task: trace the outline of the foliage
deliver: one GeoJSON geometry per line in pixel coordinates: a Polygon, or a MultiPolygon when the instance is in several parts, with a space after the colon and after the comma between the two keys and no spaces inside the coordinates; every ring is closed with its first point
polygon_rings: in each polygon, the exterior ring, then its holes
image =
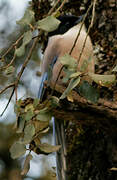
{"type": "Polygon", "coordinates": [[[5,68],[5,75],[9,75],[14,73],[15,68],[13,66],[9,66],[6,70],[5,68]]]}
{"type": "Polygon", "coordinates": [[[88,100],[93,103],[97,103],[99,98],[99,93],[96,88],[95,88],[92,86],[86,81],[85,81],[80,85],[79,90],[80,94],[86,98],[88,100]]]}
{"type": "Polygon", "coordinates": [[[101,75],[97,74],[89,73],[89,78],[90,76],[92,80],[101,86],[109,87],[110,86],[114,83],[115,83],[116,79],[116,76],[114,75],[101,75]]]}
{"type": "MultiPolygon", "coordinates": [[[[22,172],[22,175],[25,175],[28,171],[30,167],[30,161],[32,158],[31,151],[32,151],[38,154],[48,154],[52,152],[60,150],[60,146],[53,146],[45,143],[41,143],[41,136],[46,134],[49,130],[49,122],[52,117],[52,112],[59,104],[60,99],[67,98],[69,102],[73,100],[72,95],[72,91],[77,87],[80,94],[89,101],[93,103],[97,103],[99,99],[99,94],[96,88],[92,86],[92,83],[96,83],[96,87],[104,87],[103,86],[108,88],[112,86],[116,81],[116,75],[112,74],[103,75],[86,72],[86,70],[91,60],[90,58],[85,60],[82,65],[79,72],[77,70],[77,60],[70,56],[70,54],[66,54],[60,58],[60,61],[63,66],[63,69],[65,73],[65,77],[63,78],[63,82],[67,84],[67,87],[63,93],[60,98],[51,96],[51,98],[45,102],[41,104],[38,99],[27,98],[26,100],[18,100],[15,105],[14,110],[17,116],[17,128],[16,133],[18,133],[20,137],[18,141],[13,144],[10,149],[11,156],[13,159],[18,158],[23,155],[24,155],[26,151],[30,151],[26,158],[22,172]],[[87,76],[91,81],[91,83],[82,79],[87,76]],[[29,149],[27,149],[27,144],[29,144],[29,149]]],[[[16,23],[25,28],[21,39],[16,42],[13,47],[15,48],[14,55],[18,57],[25,55],[26,47],[32,42],[33,36],[36,31],[41,32],[38,35],[39,39],[37,40],[43,39],[44,34],[43,31],[47,33],[55,30],[60,25],[60,21],[55,18],[54,15],[48,15],[42,19],[36,22],[34,17],[34,13],[29,7],[25,13],[23,18],[16,23]]],[[[14,68],[11,64],[10,66],[6,68],[5,73],[8,75],[14,73],[14,68]]],[[[19,73],[18,80],[14,86],[16,88],[19,80],[28,61],[24,65],[23,70],[19,73]]],[[[117,72],[117,66],[111,71],[113,72],[117,72]]],[[[30,52],[28,59],[31,57],[30,52]]],[[[4,60],[4,57],[0,58],[4,60]]],[[[33,51],[34,53],[34,48],[33,51]]]]}
{"type": "Polygon", "coordinates": [[[15,142],[10,149],[12,159],[13,158],[14,159],[20,157],[20,156],[25,154],[26,150],[26,148],[24,144],[21,144],[21,142],[15,142]]]}
{"type": "Polygon", "coordinates": [[[11,157],[14,159],[18,158],[23,155],[24,155],[26,151],[29,151],[29,155],[26,158],[24,165],[24,169],[22,170],[22,174],[26,174],[29,169],[29,163],[32,158],[32,157],[30,154],[31,151],[33,151],[38,154],[46,154],[46,155],[52,152],[57,151],[60,149],[60,146],[53,146],[48,144],[42,143],[41,142],[41,136],[48,132],[49,128],[49,120],[50,122],[52,116],[51,112],[53,107],[55,107],[56,107],[57,104],[57,102],[55,106],[56,99],[56,97],[54,101],[54,96],[49,104],[44,108],[42,103],[41,105],[38,99],[36,99],[28,98],[24,100],[22,100],[20,99],[15,106],[14,109],[17,115],[17,126],[16,133],[18,133],[20,137],[18,141],[17,141],[12,145],[10,149],[11,157]],[[26,144],[27,146],[29,143],[29,149],[26,148],[26,144]],[[54,102],[54,106],[53,106],[53,102],[54,102]]]}
{"type": "Polygon", "coordinates": [[[32,32],[30,31],[28,31],[24,33],[23,41],[22,45],[18,48],[16,49],[15,53],[18,57],[24,55],[25,51],[25,47],[32,39],[32,32]]]}
{"type": "Polygon", "coordinates": [[[117,64],[112,71],[115,72],[117,72],[117,64]]]}
{"type": "Polygon", "coordinates": [[[49,16],[43,19],[38,21],[37,24],[38,29],[41,29],[48,32],[51,32],[57,29],[60,23],[60,21],[56,19],[56,18],[52,16],[49,16]]]}
{"type": "Polygon", "coordinates": [[[74,89],[80,82],[80,77],[76,78],[73,78],[71,79],[69,84],[65,91],[64,92],[61,96],[60,99],[63,99],[68,96],[72,89],[74,89]]]}
{"type": "Polygon", "coordinates": [[[30,25],[34,20],[35,22],[34,16],[34,12],[32,10],[28,9],[27,9],[24,14],[23,18],[20,19],[22,20],[17,21],[17,25],[18,24],[22,26],[26,26],[30,25]]]}

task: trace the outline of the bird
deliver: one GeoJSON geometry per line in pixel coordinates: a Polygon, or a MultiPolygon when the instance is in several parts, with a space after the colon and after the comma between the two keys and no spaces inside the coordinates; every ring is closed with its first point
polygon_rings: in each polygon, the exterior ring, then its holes
{"type": "MultiPolygon", "coordinates": [[[[61,71],[61,74],[60,70],[63,66],[60,61],[60,57],[64,56],[67,52],[69,54],[71,49],[73,46],[79,31],[82,24],[81,22],[84,16],[76,17],[78,16],[72,15],[63,15],[58,17],[58,18],[61,22],[59,26],[55,31],[48,33],[48,37],[49,35],[47,46],[44,53],[41,67],[42,73],[42,79],[40,85],[38,96],[41,102],[42,100],[43,102],[44,92],[45,94],[44,81],[49,79],[48,78],[48,73],[49,65],[52,69],[52,71],[51,82],[55,83],[57,81],[58,84],[63,84],[62,78],[64,77],[64,71],[61,71]],[[58,78],[59,72],[60,76],[58,78]]],[[[88,63],[87,71],[89,72],[93,72],[95,71],[94,66],[95,68],[95,61],[93,53],[93,46],[90,38],[88,34],[88,36],[85,45],[85,47],[84,44],[85,39],[87,35],[85,25],[83,25],[80,34],[71,54],[72,57],[78,61],[77,70],[78,71],[82,70],[80,69],[82,65],[85,60],[90,58],[91,60],[89,64],[88,63]],[[79,56],[83,47],[84,46],[84,48],[81,58],[79,60],[79,56]]],[[[65,140],[64,127],[63,122],[57,121],[59,120],[54,119],[53,122],[53,137],[54,135],[56,145],[59,145],[58,144],[62,146],[59,152],[56,153],[57,175],[57,180],[67,180],[67,176],[66,157],[66,149],[65,140]]]]}

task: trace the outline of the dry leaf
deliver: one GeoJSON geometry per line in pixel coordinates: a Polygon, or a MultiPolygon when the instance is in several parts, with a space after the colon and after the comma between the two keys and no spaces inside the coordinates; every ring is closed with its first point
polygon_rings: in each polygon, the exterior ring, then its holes
{"type": "Polygon", "coordinates": [[[21,172],[22,177],[23,176],[27,174],[30,168],[30,160],[32,160],[32,158],[33,158],[31,154],[28,154],[26,157],[24,164],[23,169],[21,172]]]}

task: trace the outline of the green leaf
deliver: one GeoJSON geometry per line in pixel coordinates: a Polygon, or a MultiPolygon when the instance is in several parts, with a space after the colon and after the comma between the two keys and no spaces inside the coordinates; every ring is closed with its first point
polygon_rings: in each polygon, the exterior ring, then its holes
{"type": "Polygon", "coordinates": [[[59,98],[58,98],[54,96],[52,96],[50,100],[52,108],[53,107],[54,108],[58,106],[59,106],[59,98]]]}
{"type": "Polygon", "coordinates": [[[64,68],[65,75],[62,80],[63,83],[67,83],[71,76],[71,75],[75,72],[64,68]]]}
{"type": "Polygon", "coordinates": [[[25,111],[26,112],[32,110],[30,111],[34,111],[33,103],[32,105],[31,103],[27,105],[26,104],[25,111]]]}
{"type": "Polygon", "coordinates": [[[10,149],[11,157],[14,159],[18,158],[23,155],[25,154],[26,150],[26,148],[24,144],[20,144],[20,142],[15,142],[11,147],[10,149]]]}
{"type": "Polygon", "coordinates": [[[116,76],[114,75],[102,75],[90,73],[88,73],[89,76],[93,81],[102,86],[108,87],[111,86],[114,82],[115,84],[116,76]]]}
{"type": "Polygon", "coordinates": [[[52,16],[49,16],[45,18],[41,20],[40,19],[37,23],[37,26],[38,28],[43,30],[47,32],[49,32],[53,31],[57,29],[60,23],[60,21],[56,19],[56,18],[52,16]]]}
{"type": "Polygon", "coordinates": [[[35,98],[37,99],[34,99],[33,106],[35,109],[39,103],[39,99],[35,98]]]}
{"type": "Polygon", "coordinates": [[[23,176],[27,174],[30,168],[30,160],[32,160],[32,158],[33,158],[31,154],[28,154],[26,157],[24,164],[23,169],[21,172],[22,177],[23,176]]]}
{"type": "Polygon", "coordinates": [[[32,31],[28,31],[24,33],[23,44],[25,47],[32,39],[32,31]]]}
{"type": "Polygon", "coordinates": [[[25,47],[32,39],[32,32],[30,31],[28,31],[24,33],[24,36],[22,45],[18,48],[16,49],[15,54],[19,57],[23,55],[24,55],[25,51],[25,47]]]}
{"type": "Polygon", "coordinates": [[[40,61],[41,63],[41,58],[38,52],[40,47],[40,46],[41,45],[37,44],[32,53],[31,59],[34,61],[39,63],[40,61]]]}
{"type": "Polygon", "coordinates": [[[22,100],[20,98],[17,103],[17,104],[14,105],[14,111],[16,114],[17,115],[21,114],[19,113],[22,112],[23,114],[24,110],[25,109],[21,108],[21,106],[22,100]]]}
{"type": "Polygon", "coordinates": [[[59,58],[60,62],[70,70],[76,70],[77,68],[77,60],[73,58],[73,57],[68,54],[65,54],[65,55],[59,58]]]}
{"type": "Polygon", "coordinates": [[[71,91],[73,89],[80,83],[80,77],[73,79],[71,79],[69,84],[65,91],[63,93],[61,97],[60,98],[60,99],[64,99],[71,91]]]}
{"type": "Polygon", "coordinates": [[[27,121],[31,120],[34,115],[34,112],[32,110],[28,110],[26,114],[25,115],[25,120],[27,121]]]}
{"type": "Polygon", "coordinates": [[[27,144],[31,142],[30,141],[32,140],[32,138],[35,134],[35,128],[33,124],[29,124],[25,127],[24,132],[24,134],[23,143],[27,144]]]}
{"type": "Polygon", "coordinates": [[[112,71],[113,72],[117,72],[117,64],[112,71]]]}
{"type": "Polygon", "coordinates": [[[23,18],[20,20],[15,22],[18,24],[23,26],[31,24],[34,20],[35,19],[34,16],[34,12],[32,10],[28,9],[27,9],[24,14],[23,18]]]}
{"type": "Polygon", "coordinates": [[[20,56],[24,55],[25,51],[25,47],[23,45],[21,46],[15,50],[15,52],[16,56],[20,57],[20,56]]]}
{"type": "Polygon", "coordinates": [[[37,116],[36,117],[37,120],[44,121],[50,121],[52,117],[51,113],[49,112],[47,108],[43,108],[45,109],[40,110],[37,116]]]}
{"type": "Polygon", "coordinates": [[[12,66],[10,66],[6,69],[5,70],[5,75],[9,75],[13,74],[13,73],[15,70],[16,69],[12,66]]]}
{"type": "Polygon", "coordinates": [[[94,103],[97,103],[99,98],[99,94],[97,90],[98,89],[96,89],[90,85],[87,81],[85,81],[80,85],[79,90],[80,94],[88,100],[94,103]]]}
{"type": "Polygon", "coordinates": [[[40,143],[39,148],[40,150],[45,153],[50,153],[58,151],[61,147],[60,145],[55,146],[45,143],[41,144],[40,143]]]}
{"type": "Polygon", "coordinates": [[[18,125],[17,129],[17,133],[22,133],[24,128],[25,122],[25,120],[23,116],[19,116],[18,119],[17,127],[18,125]]]}
{"type": "Polygon", "coordinates": [[[92,58],[90,56],[88,59],[84,60],[80,68],[80,71],[83,72],[87,71],[88,66],[91,62],[92,58]]]}
{"type": "Polygon", "coordinates": [[[41,131],[41,133],[44,129],[45,131],[45,127],[46,129],[49,125],[49,121],[42,121],[44,122],[37,120],[33,121],[33,123],[35,128],[35,132],[38,133],[41,131]]]}
{"type": "Polygon", "coordinates": [[[70,78],[74,78],[78,77],[83,73],[79,72],[74,72],[76,73],[72,73],[70,76],[70,78]]]}

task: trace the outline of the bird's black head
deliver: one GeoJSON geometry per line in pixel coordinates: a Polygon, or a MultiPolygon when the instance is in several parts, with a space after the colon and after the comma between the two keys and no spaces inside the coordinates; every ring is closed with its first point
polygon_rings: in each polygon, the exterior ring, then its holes
{"type": "Polygon", "coordinates": [[[62,15],[64,16],[59,16],[57,19],[61,21],[60,25],[59,26],[56,30],[49,33],[47,34],[50,36],[56,35],[59,34],[64,34],[66,32],[75,25],[82,21],[83,16],[79,16],[79,17],[72,15],[62,15]]]}

